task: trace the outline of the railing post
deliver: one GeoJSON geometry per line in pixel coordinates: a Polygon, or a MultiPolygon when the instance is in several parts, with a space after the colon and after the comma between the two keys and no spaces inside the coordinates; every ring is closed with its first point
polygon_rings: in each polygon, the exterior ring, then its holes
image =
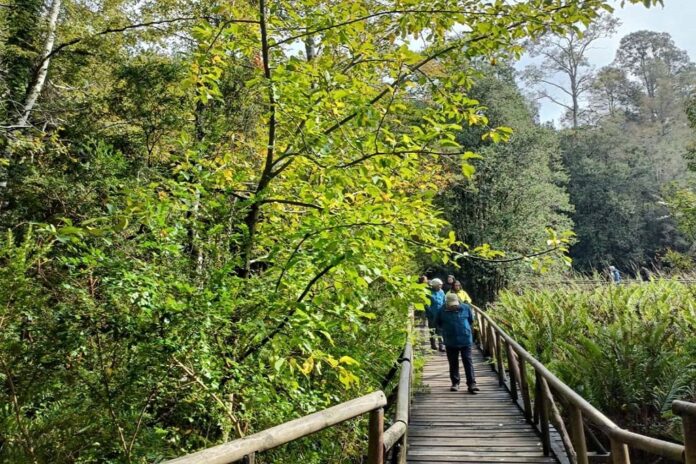
{"type": "MultiPolygon", "coordinates": [[[[487,324],[488,330],[488,356],[491,360],[494,359],[495,355],[496,344],[495,335],[494,329],[490,323],[487,324]]],[[[492,370],[496,364],[491,363],[492,370]]]]}
{"type": "Polygon", "coordinates": [[[629,450],[627,445],[613,438],[611,440],[611,464],[630,464],[629,450]]]}
{"type": "Polygon", "coordinates": [[[505,381],[505,374],[503,362],[502,351],[502,338],[496,331],[496,360],[498,371],[499,386],[503,386],[505,381]]]}
{"type": "Polygon", "coordinates": [[[518,366],[514,356],[514,353],[510,344],[507,344],[507,354],[509,371],[510,387],[510,391],[513,402],[516,403],[518,399],[517,384],[517,379],[519,376],[518,370],[518,366]]]}
{"type": "Polygon", "coordinates": [[[547,400],[542,387],[542,378],[538,371],[536,373],[536,399],[535,403],[538,403],[537,408],[539,415],[540,426],[542,437],[543,452],[544,456],[550,456],[550,438],[549,415],[547,400]]]}
{"type": "Polygon", "coordinates": [[[575,404],[569,404],[569,416],[571,440],[577,455],[578,464],[588,464],[587,446],[585,437],[583,420],[581,411],[575,404]]]}
{"type": "Polygon", "coordinates": [[[520,385],[520,389],[522,394],[524,409],[524,416],[528,423],[532,423],[532,409],[526,370],[526,362],[522,356],[517,359],[519,359],[520,385]]]}
{"type": "Polygon", "coordinates": [[[384,438],[383,434],[384,430],[384,408],[379,408],[370,412],[369,421],[368,453],[367,464],[384,464],[384,438]]]}
{"type": "Polygon", "coordinates": [[[683,401],[674,401],[672,404],[672,409],[673,413],[680,415],[682,420],[683,433],[684,437],[684,464],[696,464],[696,403],[690,403],[683,401]]]}

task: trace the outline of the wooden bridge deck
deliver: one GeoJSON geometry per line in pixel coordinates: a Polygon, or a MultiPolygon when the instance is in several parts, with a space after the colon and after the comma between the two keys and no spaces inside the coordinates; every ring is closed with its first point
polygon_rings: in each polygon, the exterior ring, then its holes
{"type": "Polygon", "coordinates": [[[554,457],[543,456],[541,439],[531,425],[526,423],[520,409],[513,403],[507,390],[499,385],[497,376],[486,362],[478,349],[474,349],[473,355],[478,386],[481,390],[478,395],[471,395],[467,392],[461,362],[462,387],[459,392],[451,392],[446,354],[433,351],[427,357],[423,371],[422,390],[414,395],[411,411],[408,442],[408,463],[415,464],[438,463],[490,463],[494,462],[517,463],[558,463],[554,457]]]}

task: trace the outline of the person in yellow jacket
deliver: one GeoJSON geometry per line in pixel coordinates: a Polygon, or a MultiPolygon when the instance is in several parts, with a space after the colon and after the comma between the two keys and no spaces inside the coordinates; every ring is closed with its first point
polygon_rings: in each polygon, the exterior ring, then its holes
{"type": "Polygon", "coordinates": [[[463,289],[462,285],[459,281],[455,281],[451,290],[448,291],[447,294],[453,293],[456,294],[460,302],[465,303],[472,304],[472,301],[470,297],[467,292],[463,289]]]}

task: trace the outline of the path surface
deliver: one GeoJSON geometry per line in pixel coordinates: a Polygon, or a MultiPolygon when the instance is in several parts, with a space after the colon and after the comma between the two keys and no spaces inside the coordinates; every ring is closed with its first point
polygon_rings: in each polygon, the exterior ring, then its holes
{"type": "Polygon", "coordinates": [[[423,371],[423,391],[414,395],[408,434],[408,464],[442,463],[486,463],[495,462],[518,463],[557,463],[556,458],[543,456],[541,440],[532,427],[526,423],[521,412],[513,403],[507,391],[498,385],[498,379],[478,349],[474,349],[474,360],[477,383],[481,390],[478,395],[467,394],[462,365],[460,367],[463,388],[458,392],[449,392],[450,384],[446,354],[433,351],[428,355],[423,371]]]}

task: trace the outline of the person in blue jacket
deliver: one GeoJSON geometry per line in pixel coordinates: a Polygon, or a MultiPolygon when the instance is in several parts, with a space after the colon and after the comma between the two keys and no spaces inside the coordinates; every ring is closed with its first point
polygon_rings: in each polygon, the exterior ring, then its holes
{"type": "Polygon", "coordinates": [[[430,338],[431,348],[435,350],[445,351],[445,347],[440,336],[438,325],[435,324],[435,316],[443,310],[445,299],[445,294],[442,289],[443,283],[438,277],[430,281],[431,292],[430,297],[431,302],[426,311],[426,315],[428,322],[428,326],[430,330],[430,338]]]}
{"type": "Polygon", "coordinates": [[[616,267],[612,265],[613,266],[609,266],[609,271],[612,283],[618,284],[621,283],[621,277],[620,273],[616,267]]]}
{"type": "Polygon", "coordinates": [[[467,386],[469,394],[476,394],[479,390],[476,384],[472,356],[473,334],[472,336],[473,316],[470,304],[460,302],[458,296],[454,293],[449,293],[446,297],[445,307],[435,315],[434,323],[440,327],[446,349],[449,366],[450,377],[452,384],[450,391],[458,391],[460,382],[459,365],[459,357],[461,356],[464,366],[467,386]]]}

